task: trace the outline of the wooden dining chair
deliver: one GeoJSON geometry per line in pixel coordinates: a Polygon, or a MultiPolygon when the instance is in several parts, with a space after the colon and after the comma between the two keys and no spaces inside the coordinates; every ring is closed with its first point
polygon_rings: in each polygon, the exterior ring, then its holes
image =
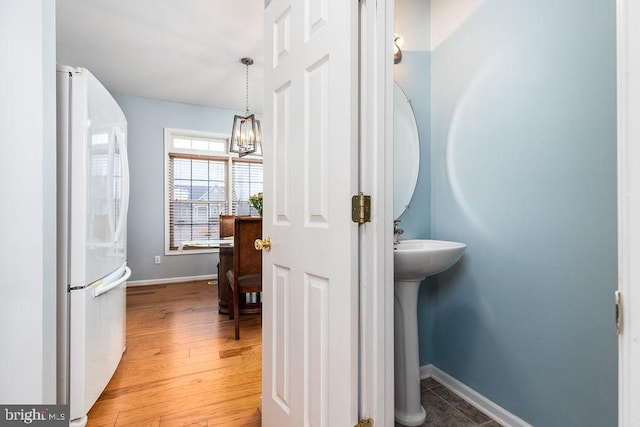
{"type": "MultiPolygon", "coordinates": [[[[233,267],[232,258],[232,247],[221,246],[219,250],[219,261],[217,265],[218,289],[218,309],[220,314],[230,314],[230,299],[231,291],[226,272],[233,267]]],[[[234,233],[235,215],[219,215],[219,235],[220,239],[232,238],[234,233]]]]}
{"type": "Polygon", "coordinates": [[[219,233],[220,239],[222,239],[233,236],[234,232],[234,228],[235,220],[236,216],[232,215],[219,215],[219,233]]]}
{"type": "Polygon", "coordinates": [[[240,324],[240,300],[248,293],[256,293],[258,296],[262,289],[262,252],[255,249],[254,244],[255,240],[261,238],[262,234],[262,218],[256,217],[235,217],[234,227],[233,269],[228,269],[227,275],[231,291],[231,301],[229,313],[229,317],[234,320],[235,332],[235,339],[238,340],[240,336],[239,328],[240,324]]]}

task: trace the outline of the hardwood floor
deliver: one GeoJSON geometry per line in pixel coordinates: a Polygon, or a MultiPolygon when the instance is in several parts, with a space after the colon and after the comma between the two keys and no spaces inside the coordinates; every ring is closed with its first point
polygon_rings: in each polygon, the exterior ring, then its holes
{"type": "Polygon", "coordinates": [[[218,315],[217,288],[201,281],[185,283],[128,288],[127,293],[127,349],[117,370],[104,392],[88,414],[88,426],[260,426],[261,418],[259,408],[261,393],[261,324],[259,315],[241,315],[241,341],[234,340],[234,327],[227,315],[218,315]]]}

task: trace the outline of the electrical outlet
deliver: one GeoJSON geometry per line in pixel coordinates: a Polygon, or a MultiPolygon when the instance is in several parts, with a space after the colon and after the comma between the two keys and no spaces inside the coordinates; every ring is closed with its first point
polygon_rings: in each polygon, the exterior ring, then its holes
{"type": "Polygon", "coordinates": [[[155,256],[154,259],[154,263],[157,264],[161,264],[161,257],[159,256],[155,256]]]}

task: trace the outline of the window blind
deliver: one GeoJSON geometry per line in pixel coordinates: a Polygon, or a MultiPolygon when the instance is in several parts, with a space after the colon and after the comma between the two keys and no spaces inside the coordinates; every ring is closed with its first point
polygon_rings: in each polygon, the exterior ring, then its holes
{"type": "Polygon", "coordinates": [[[250,196],[263,191],[263,165],[261,162],[242,159],[234,159],[232,169],[232,213],[235,215],[258,215],[257,211],[251,207],[248,200],[250,196]]]}
{"type": "Polygon", "coordinates": [[[170,153],[168,171],[169,201],[169,245],[171,250],[177,249],[182,242],[192,240],[219,240],[219,215],[228,213],[226,177],[228,163],[227,158],[209,157],[170,153]]]}

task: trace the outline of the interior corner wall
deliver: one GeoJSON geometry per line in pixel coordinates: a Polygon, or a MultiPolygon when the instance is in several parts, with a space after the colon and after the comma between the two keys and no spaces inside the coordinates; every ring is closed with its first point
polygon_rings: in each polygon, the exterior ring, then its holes
{"type": "Polygon", "coordinates": [[[469,246],[459,264],[436,277],[428,291],[435,323],[422,326],[421,338],[432,350],[429,362],[534,426],[617,426],[617,342],[613,322],[613,293],[617,287],[616,91],[616,3],[607,0],[514,2],[509,0],[431,0],[432,49],[431,54],[431,237],[464,242],[469,246]]]}
{"type": "Polygon", "coordinates": [[[132,281],[141,281],[210,275],[217,274],[218,253],[165,255],[164,152],[164,127],[219,133],[230,133],[235,111],[120,95],[114,96],[122,109],[128,121],[128,148],[130,171],[130,204],[127,223],[128,243],[127,251],[128,263],[132,271],[132,281]],[[161,258],[161,265],[154,264],[154,258],[158,254],[161,258]]]}

